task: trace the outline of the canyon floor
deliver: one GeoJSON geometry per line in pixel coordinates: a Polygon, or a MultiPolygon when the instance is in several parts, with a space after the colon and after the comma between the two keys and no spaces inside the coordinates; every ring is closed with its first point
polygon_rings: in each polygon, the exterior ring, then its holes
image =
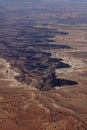
{"type": "MultiPolygon", "coordinates": [[[[87,26],[85,25],[62,25],[64,24],[58,25],[54,25],[50,24],[45,27],[47,28],[51,28],[58,29],[58,31],[63,32],[68,32],[68,35],[57,35],[51,39],[54,41],[52,44],[56,43],[57,44],[70,46],[70,49],[64,48],[66,49],[57,49],[44,50],[47,52],[51,53],[51,57],[54,58],[61,58],[63,62],[70,65],[70,67],[66,68],[60,68],[55,69],[56,75],[57,78],[61,80],[66,80],[75,81],[78,83],[74,85],[63,84],[57,86],[57,82],[55,87],[54,88],[47,91],[41,91],[38,89],[34,87],[32,83],[28,84],[19,82],[18,80],[13,77],[20,75],[18,71],[17,70],[13,70],[8,60],[1,58],[0,59],[0,129],[3,130],[87,130],[87,26]]],[[[42,26],[37,25],[37,27],[42,28],[42,26]]]]}

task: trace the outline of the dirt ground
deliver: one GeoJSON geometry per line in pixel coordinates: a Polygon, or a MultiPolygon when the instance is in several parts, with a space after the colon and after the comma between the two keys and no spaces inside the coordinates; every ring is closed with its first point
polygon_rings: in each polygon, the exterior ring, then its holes
{"type": "Polygon", "coordinates": [[[77,81],[78,83],[77,85],[69,86],[62,86],[60,87],[56,86],[54,90],[46,91],[40,91],[36,89],[25,84],[20,83],[13,77],[19,73],[17,73],[10,69],[9,70],[10,66],[9,64],[6,60],[0,59],[0,129],[3,130],[56,130],[86,130],[87,128],[87,36],[87,27],[83,26],[71,26],[73,27],[68,26],[60,25],[62,26],[55,25],[54,28],[58,28],[61,31],[69,32],[69,35],[65,36],[59,36],[55,37],[56,43],[57,44],[66,44],[67,42],[67,45],[71,46],[71,49],[59,50],[51,50],[52,56],[58,58],[62,58],[64,62],[65,62],[72,66],[69,68],[57,69],[56,72],[57,77],[77,81]],[[10,73],[7,73],[7,69],[8,71],[10,73]]]}

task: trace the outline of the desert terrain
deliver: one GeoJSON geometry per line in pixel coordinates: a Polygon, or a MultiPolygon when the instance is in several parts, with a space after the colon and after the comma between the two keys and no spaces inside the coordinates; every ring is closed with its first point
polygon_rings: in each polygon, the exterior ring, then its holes
{"type": "Polygon", "coordinates": [[[81,3],[76,1],[76,3],[72,2],[64,4],[60,2],[56,4],[48,6],[50,2],[45,3],[45,0],[41,4],[38,0],[38,2],[26,2],[22,3],[14,2],[0,2],[0,65],[0,130],[87,130],[87,23],[86,10],[87,10],[85,2],[81,3]],[[71,8],[67,8],[71,5],[71,8]],[[53,5],[56,8],[52,8],[53,5]]]}

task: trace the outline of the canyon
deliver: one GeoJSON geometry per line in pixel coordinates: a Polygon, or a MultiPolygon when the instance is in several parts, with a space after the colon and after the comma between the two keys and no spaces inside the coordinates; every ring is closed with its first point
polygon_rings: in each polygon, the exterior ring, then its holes
{"type": "Polygon", "coordinates": [[[24,2],[16,2],[18,1],[12,2],[9,0],[7,0],[11,2],[0,1],[0,129],[3,130],[66,130],[87,130],[87,67],[87,31],[86,10],[87,10],[85,2],[75,2],[67,0],[56,3],[57,1],[54,2],[49,0],[46,2],[43,0],[35,2],[28,1],[24,2]]]}

